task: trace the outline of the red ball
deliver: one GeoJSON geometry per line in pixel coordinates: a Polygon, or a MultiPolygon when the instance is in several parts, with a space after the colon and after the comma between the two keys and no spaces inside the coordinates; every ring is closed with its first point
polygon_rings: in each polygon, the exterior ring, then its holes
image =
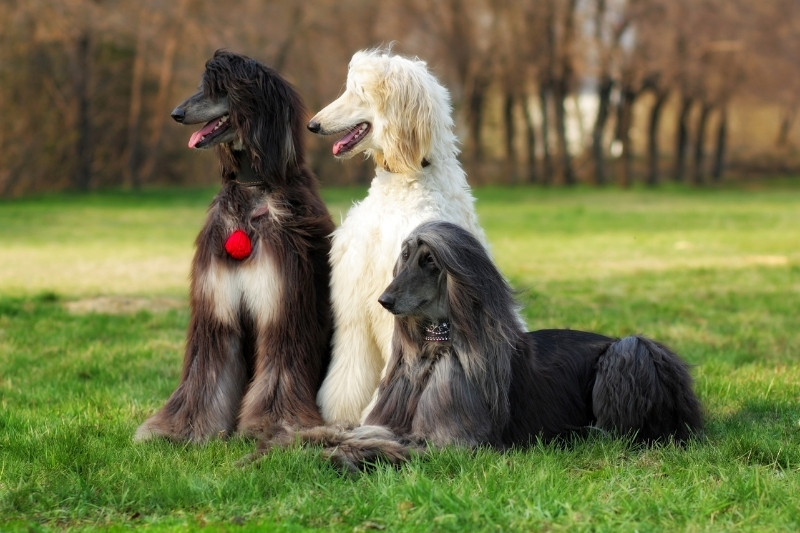
{"type": "Polygon", "coordinates": [[[228,238],[225,244],[225,250],[231,257],[238,260],[242,260],[248,257],[252,251],[252,247],[250,239],[244,231],[240,229],[236,229],[228,238]]]}

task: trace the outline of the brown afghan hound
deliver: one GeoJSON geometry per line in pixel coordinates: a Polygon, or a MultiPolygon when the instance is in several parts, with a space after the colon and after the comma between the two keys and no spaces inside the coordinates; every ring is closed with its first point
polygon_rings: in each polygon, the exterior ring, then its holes
{"type": "Polygon", "coordinates": [[[588,332],[560,329],[526,332],[517,325],[513,293],[477,239],[461,227],[445,222],[428,222],[417,227],[403,244],[392,281],[378,301],[396,316],[392,358],[379,388],[378,398],[364,425],[353,429],[324,427],[298,432],[297,440],[325,445],[325,454],[347,470],[356,471],[379,458],[396,464],[407,459],[412,451],[423,451],[428,446],[460,445],[470,447],[487,445],[499,450],[586,433],[593,429],[618,435],[629,435],[639,442],[683,441],[703,426],[702,408],[694,393],[686,363],[664,346],[640,335],[616,339],[588,332]]]}
{"type": "Polygon", "coordinates": [[[139,427],[134,438],[141,441],[154,437],[197,442],[234,432],[266,438],[278,427],[312,427],[322,422],[314,399],[328,363],[331,328],[328,255],[333,224],[317,189],[317,180],[305,166],[303,142],[305,114],[299,94],[274,70],[247,57],[218,50],[206,65],[200,90],[175,108],[171,116],[183,125],[205,123],[189,140],[189,148],[215,148],[221,164],[223,186],[211,204],[205,225],[197,238],[191,273],[191,315],[180,384],[163,407],[139,427]]]}

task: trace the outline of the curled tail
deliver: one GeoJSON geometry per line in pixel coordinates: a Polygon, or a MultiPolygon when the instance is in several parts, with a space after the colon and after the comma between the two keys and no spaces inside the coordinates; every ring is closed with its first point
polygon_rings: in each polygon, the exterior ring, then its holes
{"type": "Polygon", "coordinates": [[[644,337],[630,336],[612,343],[598,359],[596,377],[592,393],[593,409],[598,427],[622,434],[635,434],[637,440],[646,442],[671,438],[682,442],[703,428],[702,406],[693,391],[688,366],[681,358],[659,343],[644,337]]]}
{"type": "Polygon", "coordinates": [[[342,440],[332,447],[328,445],[324,450],[324,455],[341,469],[352,472],[357,472],[369,467],[381,461],[396,465],[406,462],[414,455],[424,453],[425,446],[417,443],[408,438],[397,435],[387,428],[380,426],[360,426],[347,433],[342,440]]]}
{"type": "Polygon", "coordinates": [[[253,460],[277,447],[285,448],[297,444],[309,444],[323,447],[323,455],[341,470],[354,473],[368,469],[377,462],[384,462],[395,465],[407,462],[413,455],[425,453],[426,449],[424,445],[413,440],[396,434],[390,429],[382,426],[370,425],[351,427],[329,425],[305,429],[287,428],[268,439],[262,439],[258,451],[246,459],[253,460]]]}

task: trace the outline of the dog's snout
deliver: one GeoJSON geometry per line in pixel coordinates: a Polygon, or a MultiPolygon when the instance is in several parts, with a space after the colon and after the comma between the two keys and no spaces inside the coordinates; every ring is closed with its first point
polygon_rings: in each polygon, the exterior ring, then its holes
{"type": "Polygon", "coordinates": [[[307,127],[311,132],[315,133],[319,133],[321,130],[321,124],[317,121],[312,120],[308,123],[307,127]]]}
{"type": "Polygon", "coordinates": [[[395,304],[395,300],[394,296],[385,292],[379,297],[378,301],[384,308],[391,312],[395,311],[394,310],[395,304]]]}
{"type": "Polygon", "coordinates": [[[171,117],[177,122],[181,123],[184,121],[185,117],[185,111],[184,109],[180,107],[176,107],[171,113],[171,117]]]}

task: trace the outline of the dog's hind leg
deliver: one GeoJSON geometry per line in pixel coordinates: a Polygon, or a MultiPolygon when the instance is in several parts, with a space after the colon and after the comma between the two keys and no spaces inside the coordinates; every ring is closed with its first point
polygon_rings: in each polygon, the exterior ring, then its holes
{"type": "Polygon", "coordinates": [[[224,325],[214,318],[210,309],[195,309],[189,329],[181,383],[162,408],[142,424],[135,433],[134,440],[142,441],[157,437],[164,437],[171,440],[201,442],[215,436],[225,436],[232,432],[247,376],[247,371],[242,354],[241,337],[238,327],[224,325]]]}
{"type": "Polygon", "coordinates": [[[701,429],[703,424],[702,407],[692,389],[692,383],[687,364],[663,345],[643,337],[631,336],[612,343],[598,360],[596,378],[592,393],[593,409],[598,427],[624,434],[636,434],[637,440],[652,441],[671,437],[679,441],[685,440],[693,433],[701,429]]]}

